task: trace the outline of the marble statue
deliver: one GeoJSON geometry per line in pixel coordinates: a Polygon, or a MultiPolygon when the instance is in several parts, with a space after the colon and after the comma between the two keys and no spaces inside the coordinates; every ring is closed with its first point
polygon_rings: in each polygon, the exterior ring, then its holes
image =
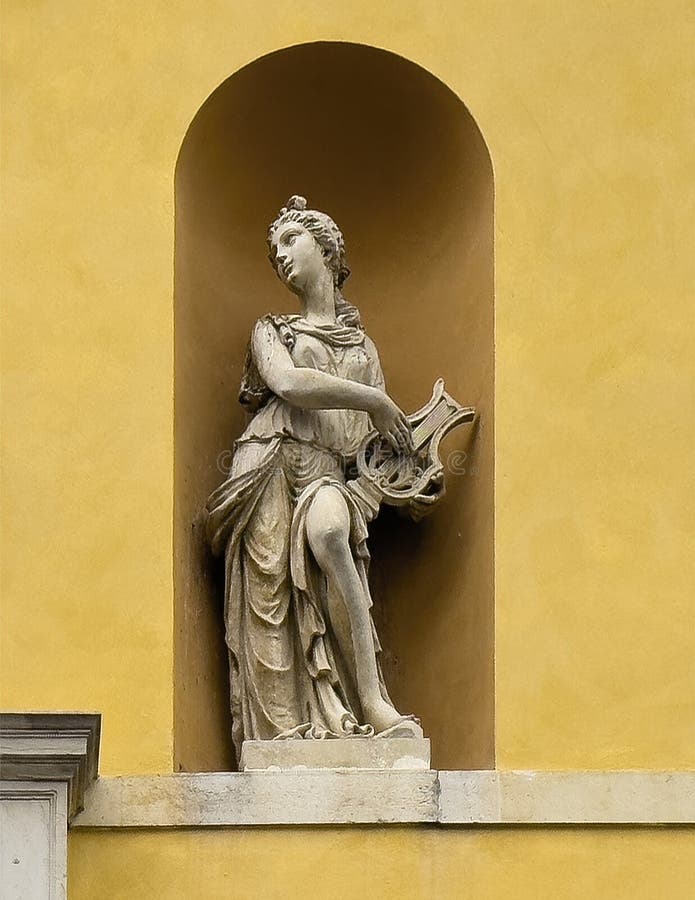
{"type": "Polygon", "coordinates": [[[341,293],[348,274],[343,236],[328,214],[308,208],[305,198],[292,196],[268,230],[269,257],[282,283],[299,298],[300,312],[294,315],[266,315],[254,324],[239,396],[252,419],[234,446],[230,475],[208,500],[207,531],[214,553],[224,556],[226,641],[229,649],[233,740],[239,754],[243,740],[314,739],[366,736],[423,737],[417,718],[399,713],[389,697],[380,666],[380,644],[373,624],[368,579],[368,524],[384,501],[399,506],[417,520],[444,494],[443,469],[435,450],[445,431],[474,417],[473,409],[460,407],[437,382],[431,402],[408,418],[386,392],[377,349],[363,329],[358,311],[341,293]]]}

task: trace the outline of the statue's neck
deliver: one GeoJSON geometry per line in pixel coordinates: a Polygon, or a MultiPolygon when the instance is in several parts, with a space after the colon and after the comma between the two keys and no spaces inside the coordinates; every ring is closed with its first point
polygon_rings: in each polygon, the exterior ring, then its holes
{"type": "Polygon", "coordinates": [[[318,280],[307,288],[300,298],[303,308],[303,315],[306,320],[314,324],[336,324],[335,299],[335,289],[331,273],[326,269],[318,280]]]}

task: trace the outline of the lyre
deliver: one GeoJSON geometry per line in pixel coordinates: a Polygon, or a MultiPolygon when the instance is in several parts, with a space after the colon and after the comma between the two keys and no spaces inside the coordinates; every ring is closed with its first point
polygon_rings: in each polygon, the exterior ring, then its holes
{"type": "Polygon", "coordinates": [[[410,454],[400,453],[376,431],[370,432],[361,445],[357,457],[358,478],[348,483],[349,488],[366,501],[375,516],[381,501],[394,506],[407,506],[418,501],[419,515],[430,500],[432,504],[444,494],[444,467],[439,456],[439,445],[447,433],[460,425],[474,421],[476,413],[474,407],[463,407],[445,391],[444,379],[437,379],[430,401],[418,411],[407,417],[412,429],[414,449],[410,454]]]}

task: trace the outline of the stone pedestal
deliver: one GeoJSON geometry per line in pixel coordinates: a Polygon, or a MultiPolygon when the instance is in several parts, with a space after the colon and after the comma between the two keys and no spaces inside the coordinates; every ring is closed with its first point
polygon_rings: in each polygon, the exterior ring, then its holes
{"type": "Polygon", "coordinates": [[[96,779],[100,728],[99,714],[45,713],[1,713],[0,718],[0,873],[1,896],[25,900],[64,900],[67,896],[67,831],[69,820],[82,809],[85,789],[96,779]]]}
{"type": "Polygon", "coordinates": [[[430,741],[426,738],[374,738],[356,737],[345,739],[257,741],[253,740],[243,742],[239,769],[244,772],[265,770],[278,771],[336,769],[388,770],[428,770],[430,766],[430,741]]]}

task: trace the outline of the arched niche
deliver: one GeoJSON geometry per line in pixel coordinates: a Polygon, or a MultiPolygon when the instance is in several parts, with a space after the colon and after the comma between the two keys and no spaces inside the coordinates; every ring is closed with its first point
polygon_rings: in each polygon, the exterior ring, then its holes
{"type": "Polygon", "coordinates": [[[251,325],[264,313],[294,311],[293,298],[280,284],[266,259],[265,235],[268,224],[291,193],[307,195],[311,205],[330,212],[344,231],[352,273],[345,295],[360,308],[365,327],[378,345],[391,394],[407,412],[422,406],[440,374],[455,397],[480,411],[478,427],[453,433],[443,447],[449,466],[447,498],[432,517],[415,526],[385,509],[373,527],[371,580],[387,681],[399,709],[418,714],[431,741],[435,768],[477,768],[494,766],[493,371],[493,175],[490,157],[475,121],[457,96],[427,71],[391,53],[356,44],[314,42],[264,56],[226,80],[201,107],[184,138],[176,170],[175,333],[175,768],[186,771],[234,769],[221,608],[221,573],[205,547],[201,511],[209,493],[221,482],[231,443],[244,427],[244,414],[235,399],[251,325]]]}

